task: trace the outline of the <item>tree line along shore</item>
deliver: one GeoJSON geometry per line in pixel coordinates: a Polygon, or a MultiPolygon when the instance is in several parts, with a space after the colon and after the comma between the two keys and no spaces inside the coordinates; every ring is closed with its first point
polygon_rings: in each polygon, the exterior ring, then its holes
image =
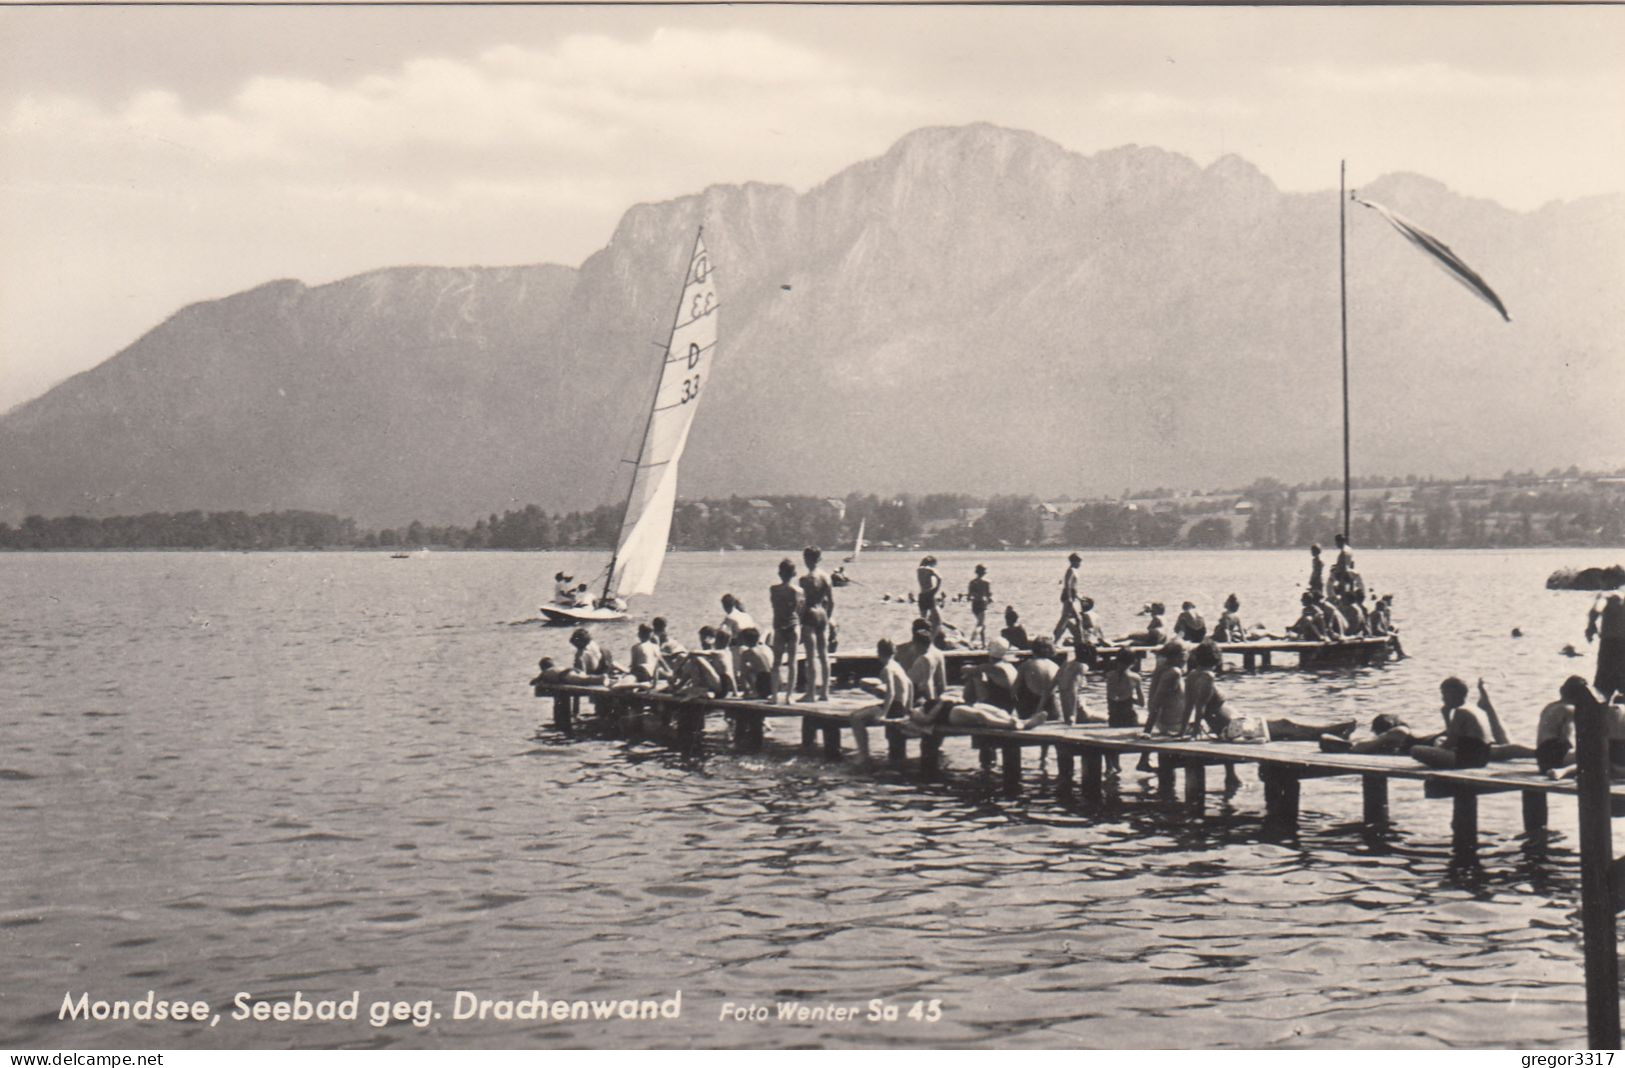
{"type": "MultiPolygon", "coordinates": [[[[789,549],[812,543],[837,548],[854,544],[860,525],[868,548],[1001,549],[1067,545],[1078,548],[1281,548],[1326,539],[1341,526],[1342,486],[1333,481],[1291,487],[1266,477],[1241,490],[1202,493],[1150,490],[1109,499],[1047,500],[1025,494],[979,498],[961,494],[733,497],[678,502],[669,541],[678,549],[789,549]]],[[[352,519],[298,509],[262,513],[193,511],[99,518],[27,516],[18,526],[0,522],[0,550],[180,549],[225,550],[331,549],[598,550],[611,548],[619,528],[622,505],[559,514],[530,505],[477,519],[471,526],[423,524],[364,530],[352,519]]],[[[1509,474],[1493,481],[1363,480],[1354,484],[1351,535],[1354,542],[1367,547],[1456,548],[1625,545],[1625,473],[1584,473],[1572,469],[1543,476],[1509,474]]]]}

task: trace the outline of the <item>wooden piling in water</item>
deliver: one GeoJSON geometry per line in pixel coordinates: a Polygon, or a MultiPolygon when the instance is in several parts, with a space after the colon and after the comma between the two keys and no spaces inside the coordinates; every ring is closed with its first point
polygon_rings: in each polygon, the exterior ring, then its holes
{"type": "Polygon", "coordinates": [[[927,780],[934,779],[939,773],[940,765],[941,737],[934,734],[922,738],[920,748],[920,769],[921,777],[927,780]]]}
{"type": "Polygon", "coordinates": [[[1457,860],[1465,861],[1476,858],[1478,843],[1478,792],[1468,789],[1457,789],[1453,800],[1452,831],[1452,849],[1457,860]]]}
{"type": "Polygon", "coordinates": [[[1548,805],[1547,796],[1544,792],[1536,790],[1523,790],[1522,797],[1523,827],[1526,833],[1531,835],[1545,831],[1548,823],[1548,805]]]}
{"type": "Polygon", "coordinates": [[[1386,776],[1368,773],[1362,775],[1362,820],[1367,827],[1376,827],[1388,823],[1388,780],[1386,776]]]}
{"type": "Polygon", "coordinates": [[[823,754],[826,759],[839,760],[842,754],[841,727],[837,724],[826,723],[822,726],[823,742],[823,754]]]}
{"type": "Polygon", "coordinates": [[[1578,800],[1578,826],[1581,856],[1581,916],[1584,943],[1588,1042],[1590,1049],[1618,1049],[1621,1043],[1616,910],[1613,887],[1614,868],[1609,740],[1609,711],[1587,691],[1585,700],[1578,703],[1575,717],[1578,800]]]}
{"type": "Polygon", "coordinates": [[[1022,747],[1018,744],[1007,744],[1003,746],[1002,759],[1004,789],[1007,794],[1017,794],[1021,791],[1022,747]]]}
{"type": "Polygon", "coordinates": [[[1206,763],[1199,761],[1188,761],[1185,766],[1185,800],[1187,804],[1198,805],[1204,804],[1205,796],[1206,763]]]}
{"type": "Polygon", "coordinates": [[[1071,748],[1058,748],[1057,755],[1058,770],[1057,775],[1057,794],[1063,798],[1071,795],[1074,788],[1076,754],[1071,748]]]}
{"type": "Polygon", "coordinates": [[[907,737],[897,726],[888,724],[885,728],[888,751],[888,761],[893,766],[902,766],[907,760],[907,737]]]}

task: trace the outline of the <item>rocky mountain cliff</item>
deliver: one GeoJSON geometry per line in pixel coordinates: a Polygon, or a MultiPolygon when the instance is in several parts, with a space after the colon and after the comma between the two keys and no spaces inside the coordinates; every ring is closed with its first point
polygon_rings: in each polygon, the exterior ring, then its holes
{"type": "MultiPolygon", "coordinates": [[[[628,210],[609,244],[579,267],[390,268],[312,289],[288,280],[183,310],[107,362],[0,418],[0,515],[307,508],[377,523],[462,521],[527,502],[572,509],[614,499],[619,457],[633,454],[694,227],[703,221],[722,291],[721,351],[684,459],[684,495],[865,490],[1078,493],[1137,487],[1242,485],[1261,475],[1308,480],[1341,472],[1337,194],[1285,195],[1246,161],[1228,156],[1205,168],[1162,149],[1127,147],[1083,157],[1030,133],[979,125],[921,130],[806,193],[752,183],[628,210]]],[[[1396,174],[1361,190],[1440,235],[1496,287],[1514,317],[1509,325],[1446,277],[1367,209],[1349,204],[1349,303],[1355,470],[1439,475],[1624,462],[1625,331],[1613,306],[1625,283],[1625,197],[1588,198],[1522,214],[1456,195],[1429,178],[1396,174]]]]}

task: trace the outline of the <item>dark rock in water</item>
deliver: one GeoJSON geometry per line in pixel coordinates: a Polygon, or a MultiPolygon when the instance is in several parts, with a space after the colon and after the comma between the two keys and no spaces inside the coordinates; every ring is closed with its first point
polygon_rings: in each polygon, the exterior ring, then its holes
{"type": "Polygon", "coordinates": [[[1511,632],[1511,637],[1516,638],[1521,638],[1523,635],[1521,628],[1514,627],[1511,632]]]}
{"type": "Polygon", "coordinates": [[[1592,567],[1576,571],[1572,569],[1559,569],[1549,576],[1546,582],[1547,589],[1567,589],[1597,591],[1618,589],[1625,585],[1625,568],[1619,564],[1603,568],[1592,567]]]}

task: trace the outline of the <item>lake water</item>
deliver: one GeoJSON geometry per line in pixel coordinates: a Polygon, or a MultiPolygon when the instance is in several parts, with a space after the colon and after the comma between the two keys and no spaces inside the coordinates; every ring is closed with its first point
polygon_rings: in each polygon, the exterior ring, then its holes
{"type": "MultiPolygon", "coordinates": [[[[560,566],[591,573],[603,560],[572,554],[203,554],[0,554],[0,903],[0,1046],[819,1046],[941,1044],[1015,1046],[1581,1046],[1585,1042],[1573,803],[1553,799],[1551,840],[1542,848],[1523,841],[1516,793],[1483,799],[1481,866],[1450,864],[1449,805],[1396,781],[1391,835],[1362,832],[1358,779],[1308,780],[1296,837],[1264,836],[1262,788],[1249,768],[1239,793],[1209,796],[1204,813],[1154,799],[1154,782],[1128,774],[1100,814],[1060,804],[1035,783],[1021,799],[1002,799],[961,742],[950,743],[944,783],[797,756],[794,724],[781,723],[762,755],[683,761],[656,746],[537,733],[549,710],[525,686],[540,654],[565,652],[565,633],[530,623],[560,566]],[[456,990],[488,998],[667,999],[682,990],[681,1016],[663,1020],[453,1020],[456,990]],[[153,990],[160,999],[207,1000],[220,1024],[58,1021],[64,993],[131,999],[153,990]],[[874,997],[900,1008],[897,1021],[722,1022],[723,1004],[867,1003],[874,997]],[[362,998],[356,1023],[231,1020],[236,992],[267,998],[362,998]],[[428,1001],[443,1015],[426,1027],[366,1020],[372,1001],[428,1001]],[[934,999],[941,1019],[908,1019],[909,1008],[934,999]]],[[[1615,563],[1617,552],[1364,552],[1358,563],[1375,590],[1393,593],[1410,660],[1382,667],[1231,678],[1226,691],[1238,707],[1313,720],[1401,711],[1430,724],[1444,674],[1487,679],[1510,732],[1529,741],[1536,712],[1567,674],[1594,666],[1558,652],[1581,637],[1589,595],[1542,588],[1554,567],[1615,563]]],[[[1289,623],[1306,553],[1090,552],[1083,572],[1108,634],[1131,630],[1142,602],[1195,600],[1214,621],[1225,593],[1240,595],[1246,622],[1289,623]]],[[[683,640],[720,616],[716,596],[731,589],[762,619],[778,553],[671,554],[659,594],[636,605],[638,616],[666,614],[683,640]]],[[[879,599],[911,588],[915,555],[871,553],[851,569],[863,584],[838,591],[843,648],[905,634],[912,609],[879,599]]],[[[1052,626],[1064,553],[939,554],[951,590],[985,560],[1000,604],[1016,603],[1034,631],[1052,626]]],[[[601,629],[623,660],[630,628],[601,629]]]]}

